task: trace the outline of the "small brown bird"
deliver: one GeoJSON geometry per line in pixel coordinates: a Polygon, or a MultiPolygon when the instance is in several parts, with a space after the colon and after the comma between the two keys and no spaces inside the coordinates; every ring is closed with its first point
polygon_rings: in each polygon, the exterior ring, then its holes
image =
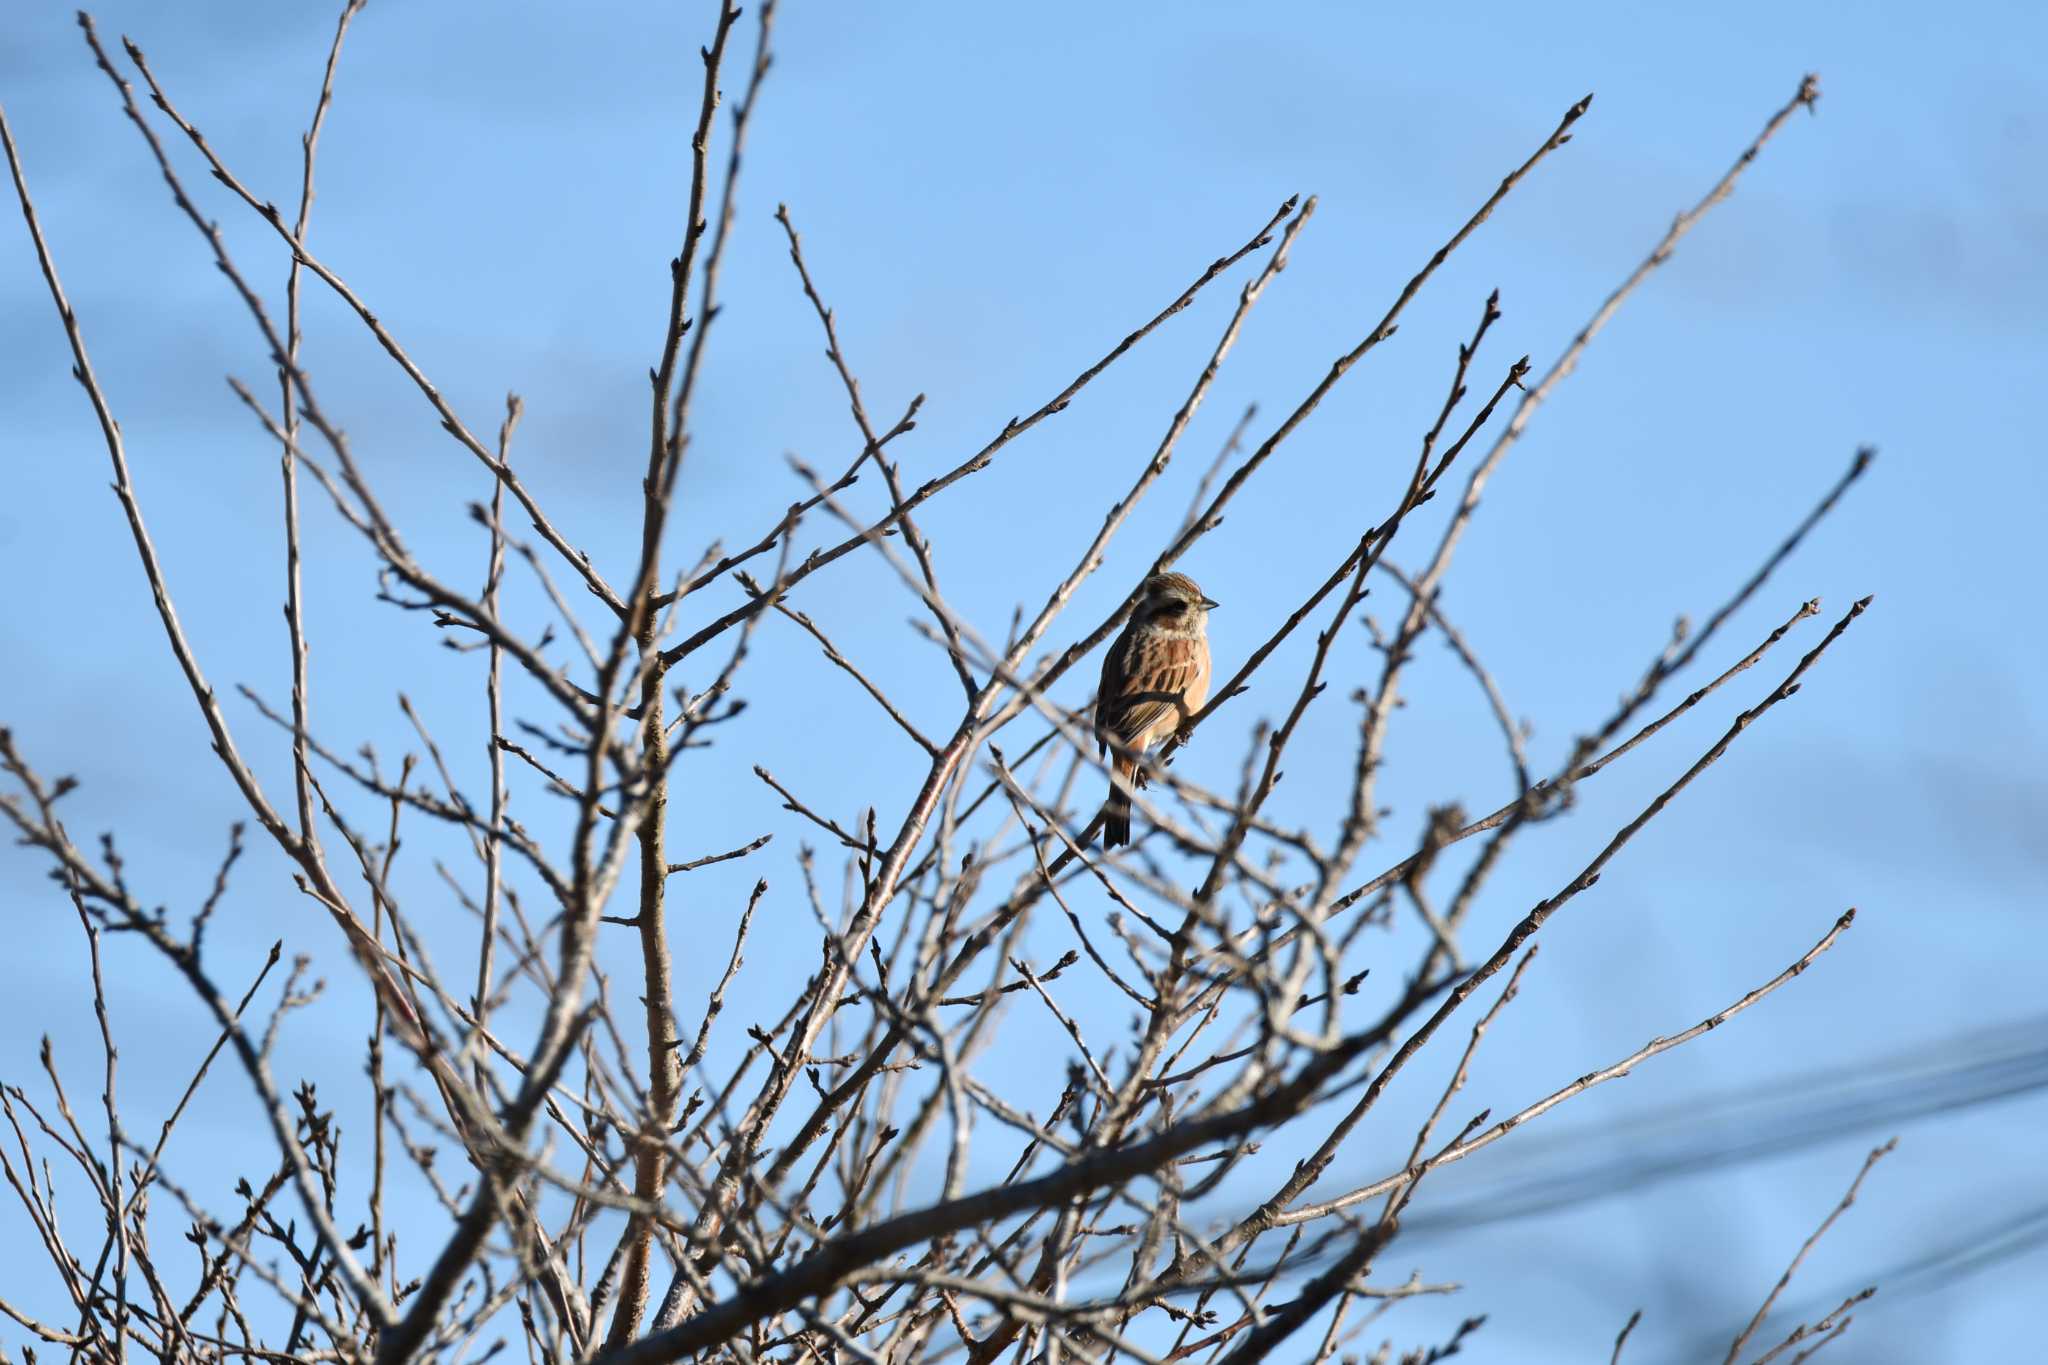
{"type": "MultiPolygon", "coordinates": [[[[1208,698],[1212,664],[1206,633],[1206,614],[1220,604],[1208,599],[1191,579],[1179,573],[1162,573],[1146,580],[1132,619],[1105,655],[1095,712],[1095,728],[1101,753],[1116,743],[1112,771],[1139,789],[1146,784],[1139,757],[1182,730],[1208,698]]],[[[1103,812],[1103,847],[1126,845],[1130,839],[1131,797],[1114,778],[1103,812]]]]}

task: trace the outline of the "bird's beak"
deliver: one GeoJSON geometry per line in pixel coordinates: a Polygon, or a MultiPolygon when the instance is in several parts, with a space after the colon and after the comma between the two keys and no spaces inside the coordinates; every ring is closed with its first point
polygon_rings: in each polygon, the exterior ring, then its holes
{"type": "Polygon", "coordinates": [[[1220,603],[1205,597],[1201,599],[1201,604],[1205,610],[1213,610],[1219,607],[1220,603]]]}

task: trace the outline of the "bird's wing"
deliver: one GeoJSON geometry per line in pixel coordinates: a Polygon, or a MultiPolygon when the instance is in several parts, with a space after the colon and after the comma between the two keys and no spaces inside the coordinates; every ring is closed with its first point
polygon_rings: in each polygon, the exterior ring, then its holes
{"type": "Polygon", "coordinates": [[[1117,680],[1122,674],[1122,660],[1129,642],[1128,632],[1118,637],[1104,653],[1093,715],[1095,733],[1098,740],[1098,754],[1106,753],[1109,739],[1117,733],[1113,720],[1116,704],[1117,680]]]}
{"type": "MultiPolygon", "coordinates": [[[[1163,724],[1170,729],[1181,723],[1189,689],[1203,672],[1199,641],[1175,638],[1148,642],[1124,668],[1114,670],[1120,680],[1120,690],[1112,696],[1107,689],[1098,705],[1098,733],[1106,732],[1128,744],[1143,745],[1151,732],[1163,724]]],[[[1106,665],[1105,680],[1112,671],[1106,665]]]]}

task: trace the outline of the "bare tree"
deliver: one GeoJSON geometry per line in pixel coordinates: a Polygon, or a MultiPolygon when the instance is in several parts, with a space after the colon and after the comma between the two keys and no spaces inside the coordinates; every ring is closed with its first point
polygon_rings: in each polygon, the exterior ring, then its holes
{"type": "MultiPolygon", "coordinates": [[[[135,42],[115,53],[83,16],[84,41],[279,375],[269,393],[236,379],[234,397],[279,451],[291,692],[233,719],[177,613],[117,416],[30,193],[34,157],[0,116],[11,177],[176,668],[249,819],[320,913],[286,932],[305,952],[341,943],[371,988],[370,1109],[347,1139],[312,1077],[281,1074],[277,1042],[319,990],[306,957],[275,945],[254,982],[221,979],[212,953],[245,839],[238,824],[201,905],[173,915],[127,877],[114,836],[81,845],[61,814],[76,784],[44,775],[87,737],[0,733],[1,811],[47,862],[85,937],[102,1034],[101,1117],[83,1116],[47,1047],[40,1093],[8,1085],[0,1167],[62,1291],[55,1302],[0,1302],[26,1338],[89,1359],[398,1361],[489,1355],[516,1339],[538,1360],[1229,1360],[1334,1358],[1400,1300],[1457,1286],[1374,1278],[1424,1177],[1763,1001],[1828,952],[1855,917],[1830,912],[1784,949],[1783,972],[1508,1116],[1451,1114],[1483,1036],[1505,1022],[1542,930],[1708,767],[1799,688],[1869,605],[1799,604],[1761,641],[1722,637],[1870,462],[1866,450],[1696,630],[1680,629],[1554,771],[1539,770],[1499,686],[1446,614],[1440,593],[1491,477],[1606,325],[1819,89],[1809,76],[1545,367],[1490,355],[1499,297],[1487,298],[1381,505],[1314,584],[1262,584],[1272,633],[1244,659],[1217,658],[1218,684],[1177,738],[1231,745],[1225,712],[1254,691],[1278,721],[1252,724],[1236,790],[1208,790],[1150,756],[1139,769],[1136,846],[1095,852],[1102,764],[1072,671],[1122,625],[1136,600],[1078,626],[1066,611],[1140,501],[1161,482],[1254,308],[1283,271],[1316,201],[1289,198],[1025,415],[1000,422],[982,446],[913,486],[894,453],[920,408],[873,416],[789,209],[775,218],[853,418],[843,469],[795,468],[799,497],[686,563],[670,545],[728,244],[744,224],[735,209],[750,118],[768,86],[777,6],[721,10],[707,38],[689,153],[688,206],[653,359],[644,455],[608,467],[645,491],[634,545],[579,547],[522,481],[512,456],[522,403],[509,397],[495,437],[459,412],[377,310],[309,244],[317,151],[358,0],[349,0],[317,89],[294,210],[239,177],[135,42]],[[873,698],[873,731],[830,738],[827,759],[852,766],[871,745],[911,744],[925,772],[847,819],[757,765],[806,843],[794,858],[819,945],[813,970],[785,999],[736,988],[765,878],[742,905],[671,915],[670,880],[765,852],[775,832],[708,852],[669,811],[669,792],[745,703],[750,642],[777,620],[815,641],[814,671],[873,698]],[[949,601],[930,513],[1226,276],[1238,302],[1170,421],[1079,548],[1031,569],[1043,594],[1000,630],[949,601]],[[482,657],[482,707],[434,719],[405,706],[423,751],[392,770],[316,723],[302,582],[301,515],[333,515],[375,554],[394,632],[432,628],[482,657]],[[469,511],[489,536],[483,565],[434,564],[416,553],[300,361],[302,293],[324,289],[354,314],[490,488],[469,511]],[[1512,799],[1483,817],[1443,805],[1416,848],[1388,846],[1376,778],[1417,643],[1435,632],[1475,677],[1515,775],[1512,799]],[[1467,943],[1473,913],[1512,842],[1572,811],[1575,792],[1763,665],[1770,679],[1587,863],[1493,943],[1467,943]],[[122,1113],[101,962],[115,933],[175,970],[209,1017],[216,1040],[154,1136],[122,1113]],[[960,698],[952,715],[918,714],[803,606],[806,584],[856,556],[886,567],[960,698]],[[1269,807],[1307,712],[1325,700],[1340,639],[1368,630],[1378,672],[1359,688],[1348,781],[1316,794],[1319,824],[1285,824],[1269,807]],[[256,1096],[268,1125],[232,1194],[181,1181],[165,1150],[189,1106],[221,1102],[215,1062],[256,1096]],[[1424,1050],[1457,1059],[1401,1165],[1345,1190],[1326,1183],[1339,1152],[1424,1050]],[[191,195],[208,176],[277,240],[281,308],[191,195]],[[422,894],[393,875],[403,830],[473,860],[422,894]],[[1068,1046],[991,1070],[999,1029],[1041,1011],[1068,1046]],[[675,941],[712,939],[724,966],[706,1000],[677,999],[675,941]],[[90,1189],[102,1226],[59,1221],[53,1164],[90,1189]],[[464,791],[435,733],[488,752],[487,788],[464,791]],[[267,791],[245,754],[258,742],[290,750],[290,795],[267,791]],[[595,970],[600,935],[638,943],[630,985],[595,970]],[[1412,962],[1390,962],[1385,927],[1409,919],[1426,929],[1412,962]],[[1398,586],[1400,609],[1384,628],[1360,611],[1370,584],[1398,586]],[[1273,666],[1304,625],[1314,632],[1304,672],[1273,666]],[[544,823],[513,818],[518,792],[557,803],[544,823]],[[879,516],[848,501],[860,479],[887,494],[879,516]],[[1254,1159],[1263,1142],[1302,1153],[1284,1172],[1254,1159]],[[197,1253],[164,1247],[167,1209],[197,1253]],[[1434,540],[1410,546],[1431,503],[1434,540]]],[[[1277,422],[1239,421],[1152,569],[1182,564],[1333,389],[1388,338],[1445,261],[1570,140],[1591,99],[1569,107],[1277,422]]],[[[1853,1300],[1758,1358],[1836,1339],[1853,1300]]],[[[1444,1359],[1479,1326],[1479,1316],[1404,1360],[1444,1359]]],[[[1759,1333],[1783,1281],[1729,1348],[1734,1362],[1759,1333]]]]}

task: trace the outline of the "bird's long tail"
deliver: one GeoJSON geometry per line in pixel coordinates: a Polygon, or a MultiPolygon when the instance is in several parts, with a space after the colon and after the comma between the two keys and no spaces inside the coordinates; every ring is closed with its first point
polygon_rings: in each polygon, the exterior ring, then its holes
{"type": "MultiPolygon", "coordinates": [[[[1130,842],[1132,805],[1128,791],[1114,779],[1103,810],[1103,847],[1107,849],[1126,845],[1130,842]]],[[[1113,758],[1114,774],[1135,784],[1136,764],[1129,758],[1120,754],[1113,758]]]]}

